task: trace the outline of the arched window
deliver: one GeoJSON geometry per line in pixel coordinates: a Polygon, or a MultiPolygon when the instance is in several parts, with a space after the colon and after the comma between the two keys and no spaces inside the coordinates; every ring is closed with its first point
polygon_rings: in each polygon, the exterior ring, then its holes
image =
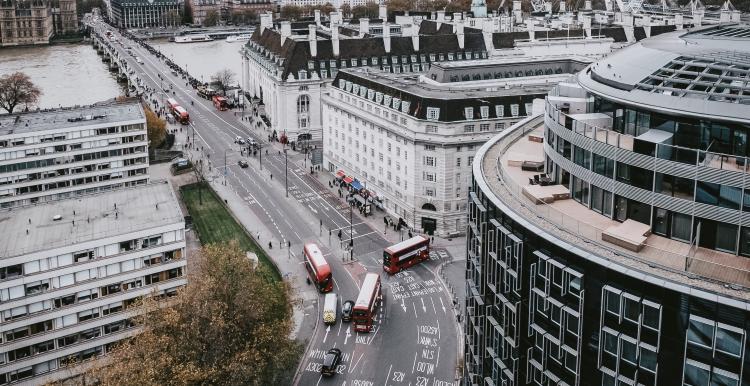
{"type": "Polygon", "coordinates": [[[310,104],[310,100],[308,95],[300,95],[297,100],[297,112],[300,113],[305,113],[309,112],[310,104]]]}
{"type": "Polygon", "coordinates": [[[422,207],[421,209],[423,210],[436,211],[436,207],[431,203],[425,203],[422,207]]]}

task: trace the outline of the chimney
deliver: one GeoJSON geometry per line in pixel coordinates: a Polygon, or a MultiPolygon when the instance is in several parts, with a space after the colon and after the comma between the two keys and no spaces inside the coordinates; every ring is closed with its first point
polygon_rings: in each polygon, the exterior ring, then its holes
{"type": "Polygon", "coordinates": [[[552,11],[552,2],[550,1],[546,1],[545,4],[545,12],[547,13],[551,13],[552,11]]]}
{"type": "Polygon", "coordinates": [[[560,1],[559,6],[559,12],[561,13],[565,13],[567,12],[566,7],[566,2],[564,1],[560,1]]]}
{"type": "Polygon", "coordinates": [[[453,15],[453,19],[451,19],[455,22],[462,20],[463,20],[462,15],[463,14],[459,12],[455,12],[451,15],[453,15]]]}
{"type": "Polygon", "coordinates": [[[683,16],[682,14],[675,14],[675,18],[674,22],[677,30],[682,30],[683,28],[684,21],[683,16]]]}
{"type": "Polygon", "coordinates": [[[642,20],[642,25],[647,38],[652,36],[651,35],[651,17],[648,15],[643,15],[642,20]]]}
{"type": "Polygon", "coordinates": [[[436,21],[438,24],[445,21],[445,11],[443,10],[439,10],[441,11],[437,11],[436,17],[436,21]]]}
{"type": "Polygon", "coordinates": [[[722,9],[720,13],[720,18],[719,23],[729,23],[731,20],[731,11],[722,9]]]}
{"type": "Polygon", "coordinates": [[[319,9],[315,9],[314,12],[314,17],[316,25],[319,26],[321,25],[321,12],[319,9]]]}
{"type": "Polygon", "coordinates": [[[337,25],[332,25],[331,28],[331,39],[332,43],[333,55],[338,58],[340,52],[339,47],[339,30],[337,25]]]}
{"type": "Polygon", "coordinates": [[[260,15],[260,33],[262,34],[266,28],[270,28],[272,27],[273,19],[273,15],[270,13],[264,13],[260,15]]]}
{"type": "Polygon", "coordinates": [[[702,25],[702,20],[704,15],[704,11],[702,10],[695,10],[692,15],[693,21],[693,26],[696,27],[701,27],[702,25]]]}
{"type": "Polygon", "coordinates": [[[454,23],[459,47],[460,49],[464,49],[465,45],[464,25],[464,21],[457,21],[454,23]]]}
{"type": "Polygon", "coordinates": [[[535,27],[534,20],[530,19],[528,20],[526,20],[527,30],[528,30],[529,36],[530,41],[535,41],[535,27]]]}
{"type": "Polygon", "coordinates": [[[379,6],[379,11],[378,15],[380,19],[384,21],[384,22],[387,21],[387,8],[385,4],[383,3],[382,2],[379,6]]]}
{"type": "Polygon", "coordinates": [[[592,1],[590,0],[585,0],[584,5],[584,10],[592,10],[592,1]]]}
{"type": "Polygon", "coordinates": [[[733,23],[737,23],[741,22],[741,15],[742,17],[741,11],[737,10],[733,10],[735,11],[731,11],[731,22],[733,23]]]}
{"type": "Polygon", "coordinates": [[[391,51],[391,42],[390,31],[390,27],[387,21],[384,21],[383,24],[383,34],[382,32],[384,48],[386,53],[390,53],[391,51]]]}
{"type": "Polygon", "coordinates": [[[414,52],[418,52],[420,47],[419,43],[419,38],[418,27],[415,23],[403,29],[403,36],[407,37],[411,37],[414,52]]]}
{"type": "Polygon", "coordinates": [[[586,38],[590,39],[592,36],[592,27],[591,29],[592,20],[591,16],[586,15],[583,19],[583,27],[585,32],[586,38]]]}
{"type": "Polygon", "coordinates": [[[359,36],[362,37],[369,33],[369,19],[367,18],[360,18],[359,21],[359,36]]]}
{"type": "Polygon", "coordinates": [[[340,12],[336,11],[332,12],[329,15],[330,24],[332,25],[337,24],[335,25],[341,24],[342,20],[342,16],[340,12]]]}
{"type": "Polygon", "coordinates": [[[523,14],[521,6],[521,1],[519,0],[514,0],[513,3],[513,9],[514,23],[522,23],[523,21],[523,14]]]}
{"type": "Polygon", "coordinates": [[[281,27],[280,31],[281,35],[281,45],[283,46],[286,39],[291,36],[291,25],[290,21],[281,21],[281,27]]]}
{"type": "Polygon", "coordinates": [[[317,29],[316,25],[312,24],[308,25],[309,34],[308,36],[310,52],[312,57],[316,57],[317,55],[317,29]]]}

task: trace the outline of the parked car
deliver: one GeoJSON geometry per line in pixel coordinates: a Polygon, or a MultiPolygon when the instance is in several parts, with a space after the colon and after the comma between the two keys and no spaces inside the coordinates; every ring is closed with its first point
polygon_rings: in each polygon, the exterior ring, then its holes
{"type": "Polygon", "coordinates": [[[242,168],[247,168],[249,165],[247,161],[243,160],[239,160],[238,163],[238,165],[242,168]]]}
{"type": "Polygon", "coordinates": [[[352,316],[354,304],[354,301],[350,300],[347,301],[342,304],[341,320],[344,322],[349,322],[352,320],[352,316]]]}
{"type": "Polygon", "coordinates": [[[256,142],[253,138],[249,137],[248,136],[247,141],[248,145],[254,148],[257,147],[257,143],[256,142]]]}
{"type": "Polygon", "coordinates": [[[336,348],[332,348],[326,353],[323,359],[323,365],[321,368],[321,374],[324,376],[333,376],[336,372],[336,367],[340,364],[341,360],[341,350],[336,348]]]}

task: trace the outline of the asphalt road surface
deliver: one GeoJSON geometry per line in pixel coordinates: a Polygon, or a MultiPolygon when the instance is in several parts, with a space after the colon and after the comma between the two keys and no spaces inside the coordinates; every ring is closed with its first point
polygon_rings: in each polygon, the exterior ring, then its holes
{"type": "MultiPolygon", "coordinates": [[[[301,260],[301,251],[303,243],[314,242],[319,244],[334,272],[335,291],[339,296],[339,302],[356,299],[361,282],[367,272],[381,273],[384,298],[373,331],[369,333],[354,333],[352,324],[340,322],[328,328],[320,319],[295,381],[300,385],[335,384],[345,386],[388,385],[433,386],[456,385],[457,327],[450,300],[434,271],[441,258],[437,253],[428,261],[391,277],[382,271],[382,250],[391,243],[381,236],[382,229],[374,229],[356,214],[351,215],[353,226],[350,234],[350,207],[314,177],[309,175],[309,164],[300,153],[289,151],[286,158],[278,143],[268,144],[266,132],[250,129],[231,111],[217,111],[210,101],[200,98],[183,78],[172,75],[165,63],[137,44],[124,40],[142,60],[142,64],[137,63],[120,44],[112,44],[139,78],[152,89],[170,91],[154,93],[153,98],[162,103],[163,98],[172,97],[190,112],[191,120],[189,130],[194,131],[194,145],[204,147],[205,162],[211,162],[213,178],[224,180],[242,197],[248,207],[275,232],[275,248],[290,241],[294,258],[301,260]],[[333,346],[342,349],[343,358],[336,375],[330,378],[321,378],[320,371],[324,353],[333,346]],[[234,141],[236,136],[253,137],[262,145],[262,159],[243,156],[234,141]],[[337,235],[340,228],[343,241],[353,237],[355,262],[346,261],[337,235]],[[241,169],[236,162],[241,159],[248,160],[250,167],[241,169]],[[285,171],[288,171],[289,198],[285,189],[285,171]]],[[[100,36],[109,28],[100,27],[100,36]]]]}

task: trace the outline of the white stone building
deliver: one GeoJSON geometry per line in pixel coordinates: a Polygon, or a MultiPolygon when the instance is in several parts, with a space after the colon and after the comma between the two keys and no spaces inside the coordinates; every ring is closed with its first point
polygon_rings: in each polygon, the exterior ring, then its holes
{"type": "Polygon", "coordinates": [[[340,176],[345,175],[355,179],[367,190],[376,194],[385,210],[397,222],[399,218],[411,228],[421,232],[446,236],[462,233],[465,229],[467,195],[474,152],[488,139],[531,113],[534,101],[542,102],[545,94],[553,85],[580,70],[590,62],[586,57],[568,57],[552,58],[524,58],[492,59],[434,64],[426,75],[398,74],[361,68],[340,71],[328,94],[323,97],[323,132],[324,168],[340,176]]]}
{"type": "Polygon", "coordinates": [[[515,16],[493,14],[482,18],[471,17],[461,13],[449,15],[442,11],[387,14],[385,6],[381,6],[378,19],[360,19],[354,23],[342,20],[341,13],[333,12],[326,19],[316,12],[314,21],[292,23],[285,21],[274,23],[270,14],[261,15],[260,25],[244,49],[243,59],[244,87],[252,98],[251,104],[257,125],[280,137],[285,134],[290,141],[308,138],[320,141],[323,127],[321,100],[340,69],[364,67],[398,73],[425,73],[432,64],[492,57],[565,55],[570,52],[595,58],[603,57],[623,45],[676,28],[675,24],[652,26],[627,24],[604,16],[600,24],[592,24],[592,11],[568,12],[525,20],[520,12],[515,16]]]}
{"type": "Polygon", "coordinates": [[[97,193],[55,202],[0,210],[0,232],[3,236],[0,248],[0,384],[35,385],[70,377],[78,372],[81,361],[106,354],[112,344],[136,333],[138,329],[130,320],[134,310],[129,308],[137,298],[150,295],[169,296],[186,283],[185,229],[184,218],[171,185],[165,181],[102,193],[97,193]]]}
{"type": "Polygon", "coordinates": [[[144,113],[137,99],[124,102],[109,102],[86,107],[65,108],[0,116],[0,208],[44,202],[81,194],[146,183],[148,179],[148,141],[144,113]]]}

